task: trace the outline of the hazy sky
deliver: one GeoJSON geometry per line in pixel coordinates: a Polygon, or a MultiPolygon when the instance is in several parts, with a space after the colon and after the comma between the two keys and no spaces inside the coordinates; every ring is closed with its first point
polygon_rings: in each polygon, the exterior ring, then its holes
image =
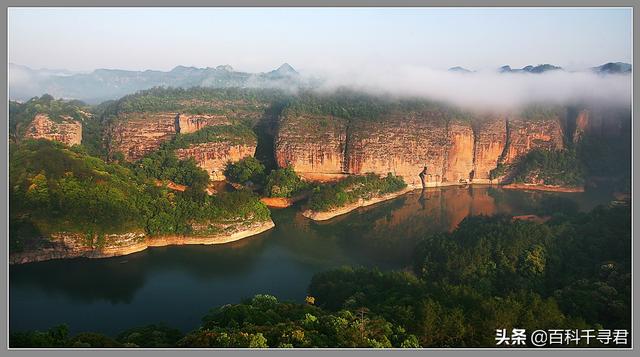
{"type": "Polygon", "coordinates": [[[476,8],[472,9],[448,8],[187,8],[77,8],[41,9],[13,8],[9,11],[9,61],[35,68],[62,68],[74,70],[91,70],[96,68],[145,69],[169,70],[177,65],[191,65],[201,67],[229,64],[239,71],[268,71],[286,61],[302,71],[326,70],[334,67],[381,66],[424,66],[442,70],[457,65],[474,69],[494,68],[506,64],[516,68],[529,64],[552,63],[571,69],[589,67],[612,61],[632,62],[632,9],[594,8],[590,9],[476,8]]]}

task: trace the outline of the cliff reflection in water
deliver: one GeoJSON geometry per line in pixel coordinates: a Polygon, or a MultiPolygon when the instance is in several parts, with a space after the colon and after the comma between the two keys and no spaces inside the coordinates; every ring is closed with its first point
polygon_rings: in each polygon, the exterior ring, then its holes
{"type": "Polygon", "coordinates": [[[519,214],[541,213],[548,198],[561,199],[565,206],[588,210],[598,203],[606,203],[610,198],[608,194],[576,193],[571,194],[513,191],[484,186],[432,188],[414,191],[392,200],[357,210],[322,223],[309,220],[300,214],[300,206],[271,211],[276,228],[259,235],[228,244],[207,246],[198,245],[153,248],[127,256],[103,259],[78,259],[43,262],[10,267],[10,329],[45,329],[60,323],[67,323],[73,331],[115,332],[134,326],[160,322],[186,330],[194,328],[209,308],[229,303],[236,303],[257,293],[272,294],[283,300],[303,301],[311,278],[316,273],[345,265],[375,267],[383,270],[409,268],[415,242],[431,233],[453,230],[465,217],[472,215],[519,214]]]}
{"type": "Polygon", "coordinates": [[[470,186],[464,187],[448,186],[450,187],[430,188],[413,191],[397,199],[360,209],[350,214],[337,217],[325,223],[311,223],[323,234],[334,233],[341,237],[340,244],[352,255],[350,260],[366,266],[368,261],[375,260],[381,268],[395,267],[403,268],[409,266],[415,243],[430,234],[455,229],[462,220],[469,216],[502,214],[511,215],[536,214],[553,214],[545,204],[550,198],[564,202],[566,206],[571,206],[577,209],[586,210],[593,208],[596,204],[606,202],[610,196],[605,193],[587,194],[555,193],[535,191],[507,191],[498,187],[486,186],[470,186]]]}

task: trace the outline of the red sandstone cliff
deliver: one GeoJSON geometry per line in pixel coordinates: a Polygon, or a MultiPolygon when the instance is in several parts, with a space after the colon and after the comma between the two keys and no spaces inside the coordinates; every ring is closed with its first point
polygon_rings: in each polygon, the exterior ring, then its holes
{"type": "Polygon", "coordinates": [[[49,116],[45,114],[37,114],[28,126],[25,133],[26,138],[40,139],[41,138],[49,140],[58,141],[70,146],[81,144],[82,138],[82,124],[70,117],[62,117],[60,121],[56,122],[49,118],[49,116]]]}
{"type": "Polygon", "coordinates": [[[418,175],[426,164],[428,171],[426,181],[428,186],[465,183],[489,183],[489,171],[497,167],[498,162],[510,163],[535,148],[559,149],[563,147],[563,134],[560,116],[542,119],[526,120],[518,116],[494,115],[466,120],[451,118],[439,111],[425,111],[390,114],[374,120],[360,119],[350,121],[329,116],[315,116],[286,117],[281,120],[276,138],[275,153],[277,162],[281,167],[289,164],[304,177],[315,179],[350,174],[363,174],[369,172],[385,175],[390,172],[403,177],[410,186],[421,185],[418,175]]]}
{"type": "Polygon", "coordinates": [[[599,107],[592,107],[582,108],[577,114],[574,125],[575,126],[572,139],[576,142],[586,135],[591,135],[602,138],[615,138],[624,136],[630,134],[631,124],[631,114],[630,109],[621,108],[619,107],[601,106],[599,107]]]}
{"type": "MultiPolygon", "coordinates": [[[[121,151],[126,161],[135,161],[160,148],[161,144],[170,140],[178,133],[185,134],[192,133],[207,126],[228,125],[232,123],[226,115],[205,115],[182,114],[167,112],[151,113],[129,113],[120,115],[118,119],[109,125],[107,129],[109,148],[111,155],[121,151]]],[[[236,161],[255,154],[256,146],[256,141],[243,145],[238,145],[229,141],[221,140],[220,141],[195,144],[185,148],[176,150],[176,156],[180,159],[194,158],[198,165],[209,173],[212,180],[224,180],[222,172],[227,161],[236,161]]]]}
{"type": "Polygon", "coordinates": [[[329,178],[333,175],[340,175],[344,173],[344,152],[346,145],[347,120],[329,116],[311,115],[294,117],[288,116],[281,118],[274,145],[276,162],[280,167],[293,166],[297,172],[303,176],[307,174],[320,174],[329,178]]]}
{"type": "Polygon", "coordinates": [[[474,130],[475,134],[474,141],[474,157],[473,182],[486,182],[490,177],[490,171],[496,168],[497,164],[503,153],[507,142],[507,124],[505,116],[494,115],[481,119],[475,123],[474,130]]]}
{"type": "Polygon", "coordinates": [[[175,136],[176,132],[176,121],[177,113],[131,113],[123,114],[107,128],[108,144],[108,149],[110,154],[114,154],[118,152],[122,153],[126,161],[135,161],[141,158],[147,154],[158,149],[162,143],[169,140],[175,136]]]}
{"type": "Polygon", "coordinates": [[[371,121],[367,120],[357,121],[349,127],[347,147],[345,161],[344,173],[353,174],[361,174],[369,172],[374,172],[383,175],[389,172],[404,177],[408,184],[419,185],[420,181],[418,175],[426,164],[429,168],[427,182],[433,182],[442,180],[449,150],[451,147],[447,124],[437,111],[424,113],[412,113],[391,115],[380,120],[371,121]]]}

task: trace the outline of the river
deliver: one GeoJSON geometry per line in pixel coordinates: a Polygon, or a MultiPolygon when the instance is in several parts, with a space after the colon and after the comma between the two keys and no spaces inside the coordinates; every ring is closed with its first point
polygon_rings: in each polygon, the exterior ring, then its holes
{"type": "Polygon", "coordinates": [[[163,323],[186,332],[198,326],[201,318],[212,307],[229,303],[235,303],[259,293],[273,294],[282,300],[303,301],[311,278],[315,273],[346,265],[395,269],[409,269],[413,247],[418,240],[430,233],[454,229],[461,220],[470,215],[487,215],[502,214],[519,215],[551,211],[548,198],[559,198],[562,205],[572,205],[584,211],[611,200],[611,195],[605,192],[559,193],[517,191],[484,186],[436,188],[418,191],[320,223],[308,220],[301,215],[298,206],[271,211],[276,228],[262,234],[224,245],[159,247],[126,256],[103,259],[69,259],[10,266],[10,330],[45,329],[61,323],[67,324],[72,332],[90,331],[115,334],[127,328],[154,323],[163,323]]]}

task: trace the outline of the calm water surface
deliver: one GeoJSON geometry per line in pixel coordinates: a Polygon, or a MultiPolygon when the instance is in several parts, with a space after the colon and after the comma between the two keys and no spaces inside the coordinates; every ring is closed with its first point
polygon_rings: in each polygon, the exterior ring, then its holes
{"type": "Polygon", "coordinates": [[[233,243],[209,246],[183,246],[152,248],[132,255],[103,259],[78,259],[51,261],[10,267],[10,330],[45,329],[61,323],[68,324],[72,332],[93,331],[114,334],[127,328],[152,323],[162,323],[188,331],[198,326],[201,318],[211,307],[236,302],[259,293],[273,294],[282,300],[303,301],[311,278],[316,273],[344,265],[374,267],[382,269],[408,269],[414,243],[429,233],[454,229],[463,218],[472,215],[512,214],[517,215],[539,212],[546,197],[560,197],[574,203],[582,210],[588,210],[601,203],[608,203],[612,197],[604,192],[573,193],[552,193],[513,191],[478,186],[465,188],[453,187],[413,192],[393,200],[359,210],[323,223],[316,223],[301,216],[297,207],[271,211],[276,228],[268,232],[233,243]]]}

